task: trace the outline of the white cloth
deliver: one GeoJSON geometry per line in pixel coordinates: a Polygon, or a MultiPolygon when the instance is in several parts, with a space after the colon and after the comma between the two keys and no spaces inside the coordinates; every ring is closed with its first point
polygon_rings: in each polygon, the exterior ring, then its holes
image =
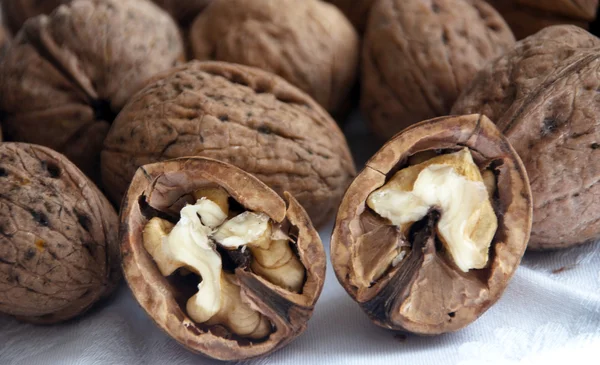
{"type": "MultiPolygon", "coordinates": [[[[375,326],[339,285],[329,264],[324,289],[306,332],[291,344],[271,355],[240,363],[253,365],[280,364],[337,364],[341,365],[440,364],[480,365],[493,364],[559,364],[600,365],[600,242],[562,251],[539,253],[528,253],[502,298],[476,322],[461,331],[436,337],[400,336],[375,326]]],[[[137,304],[126,286],[122,285],[114,297],[101,308],[96,308],[82,318],[65,324],[44,327],[19,323],[11,318],[0,318],[0,365],[46,365],[153,364],[160,365],[223,364],[189,352],[161,331],[137,304]]],[[[354,120],[346,129],[351,146],[362,164],[375,150],[373,143],[368,143],[363,126],[354,120]]],[[[331,226],[319,232],[328,253],[331,226]]]]}

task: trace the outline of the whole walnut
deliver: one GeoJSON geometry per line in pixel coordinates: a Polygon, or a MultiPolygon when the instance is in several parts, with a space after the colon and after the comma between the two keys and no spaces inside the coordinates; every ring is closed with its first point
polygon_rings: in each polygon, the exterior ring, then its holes
{"type": "Polygon", "coordinates": [[[190,30],[190,40],[193,57],[200,60],[224,61],[257,67],[274,73],[282,77],[308,94],[331,113],[337,112],[349,95],[356,78],[359,53],[359,41],[357,33],[341,11],[332,5],[316,0],[215,0],[195,20],[190,30]]]}
{"type": "Polygon", "coordinates": [[[495,122],[521,156],[530,178],[534,204],[534,220],[529,248],[536,249],[563,248],[600,238],[600,117],[600,104],[597,99],[600,86],[600,40],[576,26],[553,26],[545,29],[517,43],[514,48],[481,70],[453,107],[452,113],[480,112],[486,115],[495,122]]]}
{"type": "Polygon", "coordinates": [[[381,138],[387,139],[411,124],[434,117],[448,114],[452,105],[464,87],[470,82],[477,71],[488,61],[501,54],[514,43],[514,38],[506,23],[490,5],[481,0],[436,0],[425,2],[421,0],[380,0],[372,7],[362,50],[362,84],[361,107],[373,131],[381,138]]]}
{"type": "Polygon", "coordinates": [[[4,22],[12,34],[16,34],[21,28],[27,19],[43,14],[49,14],[60,5],[71,2],[73,0],[2,0],[0,5],[4,22]]]}
{"type": "Polygon", "coordinates": [[[360,33],[364,32],[368,18],[369,11],[375,2],[375,0],[326,0],[326,1],[335,5],[342,10],[355,27],[360,33]]]}
{"type": "Polygon", "coordinates": [[[343,193],[355,173],[355,169],[347,143],[340,129],[327,113],[307,95],[277,76],[255,68],[219,62],[192,62],[166,72],[163,78],[136,94],[116,119],[106,139],[102,153],[102,177],[108,195],[115,202],[120,202],[138,166],[158,161],[187,156],[204,156],[228,162],[254,175],[279,193],[290,192],[304,207],[317,227],[332,217],[343,193]]]}
{"type": "Polygon", "coordinates": [[[213,0],[151,0],[172,15],[179,24],[183,26],[186,26],[190,24],[198,14],[202,12],[213,0]]]}
{"type": "MultiPolygon", "coordinates": [[[[494,6],[507,22],[517,39],[522,39],[537,32],[542,29],[553,25],[568,24],[576,25],[585,29],[589,26],[589,21],[595,18],[595,10],[591,13],[584,17],[569,17],[569,14],[564,12],[551,12],[549,8],[545,8],[544,5],[555,3],[567,3],[566,1],[556,2],[534,2],[541,7],[534,7],[533,3],[529,4],[527,1],[509,0],[488,0],[488,2],[494,6]]],[[[597,5],[597,1],[595,0],[593,2],[597,5]]]]}
{"type": "Polygon", "coordinates": [[[59,7],[49,16],[41,15],[28,21],[18,34],[7,51],[0,67],[0,114],[5,133],[15,140],[45,145],[64,154],[95,181],[99,180],[99,155],[103,141],[113,119],[132,94],[141,88],[152,76],[177,64],[183,57],[183,47],[177,27],[171,18],[154,4],[144,0],[78,0],[59,7]]]}
{"type": "Polygon", "coordinates": [[[66,320],[81,314],[96,302],[110,294],[121,277],[118,241],[118,217],[109,202],[86,176],[62,155],[44,147],[20,143],[0,143],[0,272],[0,313],[8,314],[29,322],[50,324],[66,320]]]}

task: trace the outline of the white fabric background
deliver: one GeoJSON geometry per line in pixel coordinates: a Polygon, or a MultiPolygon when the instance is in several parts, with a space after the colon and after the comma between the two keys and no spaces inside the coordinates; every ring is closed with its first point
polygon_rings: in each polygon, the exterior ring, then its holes
{"type": "MultiPolygon", "coordinates": [[[[472,365],[497,364],[593,364],[600,365],[600,242],[558,252],[527,253],[521,266],[500,301],[474,323],[461,331],[436,337],[400,336],[373,325],[337,282],[330,264],[324,288],[307,331],[287,347],[269,356],[239,363],[251,365],[282,364],[371,364],[449,364],[472,365]]],[[[29,365],[56,364],[75,365],[120,364],[179,364],[223,364],[189,352],[158,329],[134,300],[124,283],[114,297],[100,308],[95,309],[82,318],[65,324],[46,327],[23,324],[9,318],[0,318],[0,365],[29,365]]],[[[354,115],[346,133],[360,165],[375,151],[377,147],[354,115]]],[[[320,231],[328,255],[331,225],[320,231]]]]}

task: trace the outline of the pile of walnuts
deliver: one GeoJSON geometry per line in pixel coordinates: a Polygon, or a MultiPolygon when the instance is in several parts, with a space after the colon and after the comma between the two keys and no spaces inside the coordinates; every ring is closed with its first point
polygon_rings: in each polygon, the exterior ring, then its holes
{"type": "Polygon", "coordinates": [[[191,350],[220,360],[241,360],[278,350],[304,332],[324,285],[326,254],[317,230],[332,221],[331,262],[339,282],[377,326],[427,335],[459,330],[473,322],[500,298],[527,248],[538,250],[565,248],[600,239],[600,55],[600,39],[586,31],[598,12],[598,0],[326,0],[14,0],[1,2],[0,45],[0,312],[30,323],[51,324],[75,318],[111,295],[123,275],[139,304],[165,332],[191,350]],[[342,129],[351,110],[359,108],[374,138],[386,142],[358,174],[342,129]]]}

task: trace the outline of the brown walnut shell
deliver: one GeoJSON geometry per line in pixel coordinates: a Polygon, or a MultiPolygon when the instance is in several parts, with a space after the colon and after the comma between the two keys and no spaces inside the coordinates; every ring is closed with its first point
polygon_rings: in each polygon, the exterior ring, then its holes
{"type": "Polygon", "coordinates": [[[525,170],[517,154],[491,121],[484,116],[469,115],[465,116],[437,118],[411,126],[390,140],[366,165],[348,189],[340,206],[331,241],[331,257],[336,276],[344,288],[376,324],[386,328],[430,335],[457,330],[471,323],[499,299],[519,264],[526,247],[531,225],[531,194],[525,170]],[[390,266],[383,276],[369,286],[357,285],[357,263],[366,268],[378,264],[382,254],[400,240],[409,240],[398,228],[376,214],[365,203],[370,193],[383,186],[394,173],[405,166],[410,155],[423,151],[451,152],[468,146],[475,161],[481,167],[490,166],[496,175],[497,187],[493,205],[498,221],[498,228],[491,245],[488,268],[461,272],[449,258],[437,249],[433,235],[427,227],[416,233],[410,253],[396,267],[390,266]]]}
{"type": "Polygon", "coordinates": [[[341,11],[332,5],[316,0],[214,0],[205,11],[196,18],[190,30],[190,39],[193,57],[197,59],[231,62],[260,68],[275,73],[305,92],[330,112],[337,112],[348,97],[357,75],[359,54],[359,39],[357,33],[341,11]]]}
{"type": "Polygon", "coordinates": [[[195,18],[199,14],[214,0],[151,0],[165,10],[175,18],[180,25],[185,26],[189,25],[195,18]]]}
{"type": "Polygon", "coordinates": [[[388,139],[407,126],[423,120],[448,114],[452,105],[462,90],[472,79],[477,71],[489,60],[501,54],[514,43],[514,38],[508,26],[496,11],[488,4],[481,0],[432,0],[424,2],[420,0],[381,0],[374,5],[371,11],[364,41],[362,57],[362,84],[361,107],[373,131],[383,139],[388,139]]]}
{"type": "Polygon", "coordinates": [[[521,5],[544,11],[545,11],[569,18],[591,21],[595,19],[599,4],[599,0],[546,0],[542,1],[538,0],[503,0],[506,1],[512,1],[521,5]]]}
{"type": "Polygon", "coordinates": [[[453,114],[479,112],[494,120],[522,158],[530,178],[534,201],[534,220],[529,249],[563,248],[600,238],[600,105],[597,91],[600,87],[600,40],[582,29],[572,26],[556,26],[544,29],[535,35],[518,42],[515,48],[484,68],[460,97],[453,109],[453,114]]]}
{"type": "Polygon", "coordinates": [[[172,337],[191,350],[220,360],[238,360],[262,355],[276,350],[286,345],[305,330],[323,286],[325,276],[326,258],[322,243],[307,214],[291,195],[286,194],[287,203],[272,190],[251,175],[229,164],[206,158],[189,157],[143,166],[136,173],[122,206],[120,238],[125,277],[136,299],[157,324],[172,337]],[[177,289],[164,277],[143,245],[142,231],[149,220],[159,212],[173,215],[179,213],[173,208],[186,195],[208,185],[225,188],[229,195],[247,210],[266,214],[275,222],[290,222],[298,255],[306,271],[306,279],[300,294],[292,293],[272,284],[247,268],[236,267],[235,275],[241,290],[242,301],[268,318],[273,325],[273,332],[263,341],[251,342],[194,322],[188,316],[177,300],[177,289]]]}
{"type": "Polygon", "coordinates": [[[68,3],[73,0],[4,0],[0,2],[2,12],[3,20],[9,30],[12,34],[16,34],[24,24],[27,19],[43,14],[49,14],[56,8],[62,4],[68,3]]]}
{"type": "Polygon", "coordinates": [[[118,202],[124,194],[137,168],[145,164],[184,156],[201,156],[213,158],[233,164],[256,176],[280,194],[287,190],[306,208],[315,226],[323,224],[333,215],[344,191],[356,173],[345,138],[337,125],[325,111],[309,97],[277,76],[258,69],[226,63],[194,61],[171,70],[161,79],[136,95],[116,119],[107,137],[102,155],[102,173],[106,190],[113,201],[118,202]]]}
{"type": "Polygon", "coordinates": [[[44,147],[20,143],[0,143],[0,313],[8,314],[29,322],[46,324],[59,322],[78,316],[99,300],[112,292],[121,277],[117,232],[118,228],[117,215],[108,201],[85,175],[62,155],[44,147]]]}
{"type": "Polygon", "coordinates": [[[146,1],[122,0],[78,0],[59,7],[49,16],[41,15],[28,21],[21,30],[8,50],[0,67],[0,110],[5,133],[15,140],[45,145],[64,154],[95,181],[99,181],[99,156],[104,138],[114,117],[133,93],[140,89],[154,74],[172,67],[183,58],[183,47],[178,28],[170,17],[155,5],[146,1]]]}
{"type": "Polygon", "coordinates": [[[580,19],[566,17],[562,15],[523,5],[514,0],[487,0],[503,17],[513,32],[515,36],[519,40],[536,33],[544,28],[555,25],[568,24],[576,25],[582,28],[587,29],[589,25],[588,21],[580,19]]]}
{"type": "Polygon", "coordinates": [[[369,12],[371,8],[375,2],[375,0],[326,0],[326,1],[335,5],[342,10],[342,11],[352,23],[359,32],[362,33],[364,32],[368,18],[369,12]]]}

